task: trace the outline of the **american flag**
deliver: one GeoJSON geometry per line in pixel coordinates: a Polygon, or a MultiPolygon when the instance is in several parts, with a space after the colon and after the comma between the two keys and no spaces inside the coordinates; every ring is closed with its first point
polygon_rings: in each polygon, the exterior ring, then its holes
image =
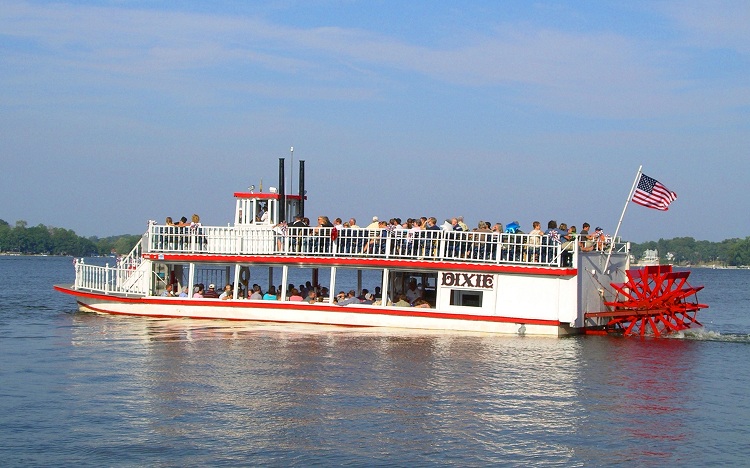
{"type": "Polygon", "coordinates": [[[644,174],[641,174],[637,187],[632,197],[632,201],[643,206],[650,208],[664,211],[668,210],[669,204],[677,198],[676,193],[668,190],[666,187],[656,180],[644,174]]]}

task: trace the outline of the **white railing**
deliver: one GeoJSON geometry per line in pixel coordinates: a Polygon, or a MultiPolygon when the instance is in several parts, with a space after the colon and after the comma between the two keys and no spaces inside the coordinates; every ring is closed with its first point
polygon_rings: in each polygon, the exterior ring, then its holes
{"type": "MultiPolygon", "coordinates": [[[[219,255],[276,255],[318,258],[370,258],[459,262],[493,264],[508,264],[562,267],[574,266],[580,251],[579,242],[566,246],[546,236],[534,237],[524,234],[430,230],[415,231],[391,230],[342,229],[332,236],[333,228],[298,228],[272,229],[268,227],[241,226],[235,227],[203,227],[198,230],[168,226],[151,225],[143,240],[126,256],[119,259],[115,267],[89,265],[79,258],[75,263],[76,276],[75,288],[101,292],[142,295],[148,293],[151,270],[150,263],[142,263],[141,252],[158,253],[185,253],[219,255]]],[[[613,252],[626,252],[629,244],[620,241],[614,243],[613,252]]],[[[606,253],[609,245],[599,253],[606,253]]]]}
{"type": "Polygon", "coordinates": [[[143,245],[146,239],[147,234],[143,235],[141,241],[136,244],[127,255],[118,258],[117,261],[118,266],[129,269],[135,269],[140,265],[142,261],[142,257],[143,245]]]}
{"type": "MultiPolygon", "coordinates": [[[[250,226],[222,227],[202,227],[195,230],[170,226],[152,225],[149,230],[147,251],[153,253],[188,253],[240,255],[275,255],[354,258],[409,259],[499,264],[513,264],[555,266],[559,267],[571,265],[571,257],[579,252],[578,241],[564,250],[563,245],[547,236],[532,238],[526,234],[429,230],[414,231],[406,230],[375,230],[343,228],[332,235],[333,228],[278,228],[250,226]]],[[[621,250],[625,244],[616,243],[616,250],[621,250]]]]}
{"type": "Polygon", "coordinates": [[[140,266],[147,266],[147,264],[141,264],[138,268],[132,265],[124,266],[119,262],[117,266],[111,267],[107,264],[104,266],[85,264],[83,259],[75,259],[75,265],[76,277],[74,287],[76,289],[81,289],[106,293],[118,293],[142,295],[147,293],[148,285],[148,275],[150,272],[140,266]]]}

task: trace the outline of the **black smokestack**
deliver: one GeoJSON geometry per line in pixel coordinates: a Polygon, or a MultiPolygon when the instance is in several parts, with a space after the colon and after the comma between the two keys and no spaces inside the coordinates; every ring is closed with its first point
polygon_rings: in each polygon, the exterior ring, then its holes
{"type": "Polygon", "coordinates": [[[286,202],[285,187],[284,158],[279,158],[279,186],[278,188],[280,204],[279,207],[279,218],[276,222],[281,222],[282,220],[286,220],[285,212],[286,210],[286,202]]]}
{"type": "Polygon", "coordinates": [[[299,172],[298,176],[299,182],[299,194],[300,198],[299,207],[299,213],[301,217],[305,216],[304,212],[305,194],[305,185],[304,180],[305,182],[304,165],[304,160],[299,160],[299,172]]]}

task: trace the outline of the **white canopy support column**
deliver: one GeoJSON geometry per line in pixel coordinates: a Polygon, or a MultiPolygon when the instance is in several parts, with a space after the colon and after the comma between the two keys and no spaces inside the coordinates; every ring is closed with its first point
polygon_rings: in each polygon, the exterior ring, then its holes
{"type": "Polygon", "coordinates": [[[388,288],[389,278],[389,269],[384,267],[383,271],[381,289],[381,306],[385,306],[388,305],[388,296],[389,292],[388,288]]]}
{"type": "Polygon", "coordinates": [[[288,273],[288,265],[283,265],[282,270],[282,284],[281,282],[282,289],[283,290],[279,291],[280,296],[280,300],[286,300],[287,296],[288,273]]]}
{"type": "Polygon", "coordinates": [[[239,282],[240,280],[240,265],[235,265],[234,269],[234,273],[233,286],[234,284],[233,293],[233,299],[238,299],[239,288],[240,284],[239,282]]]}
{"type": "Polygon", "coordinates": [[[188,285],[188,297],[192,298],[193,296],[193,291],[195,279],[195,266],[194,262],[189,264],[188,285]]]}
{"type": "Polygon", "coordinates": [[[333,298],[334,298],[336,294],[335,290],[336,280],[336,273],[337,267],[333,266],[332,266],[330,270],[330,274],[329,293],[328,301],[329,303],[333,303],[333,298]]]}

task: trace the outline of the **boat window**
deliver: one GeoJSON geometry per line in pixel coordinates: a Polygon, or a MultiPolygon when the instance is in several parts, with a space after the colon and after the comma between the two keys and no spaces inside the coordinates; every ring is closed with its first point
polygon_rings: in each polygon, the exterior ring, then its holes
{"type": "Polygon", "coordinates": [[[415,282],[418,288],[422,292],[421,297],[434,306],[436,300],[437,282],[437,273],[433,272],[403,271],[392,270],[390,274],[390,279],[389,292],[390,296],[395,298],[398,294],[406,292],[411,282],[415,282]]]}
{"type": "Polygon", "coordinates": [[[450,297],[450,305],[470,307],[482,307],[483,291],[476,291],[458,290],[452,289],[450,297]]]}

